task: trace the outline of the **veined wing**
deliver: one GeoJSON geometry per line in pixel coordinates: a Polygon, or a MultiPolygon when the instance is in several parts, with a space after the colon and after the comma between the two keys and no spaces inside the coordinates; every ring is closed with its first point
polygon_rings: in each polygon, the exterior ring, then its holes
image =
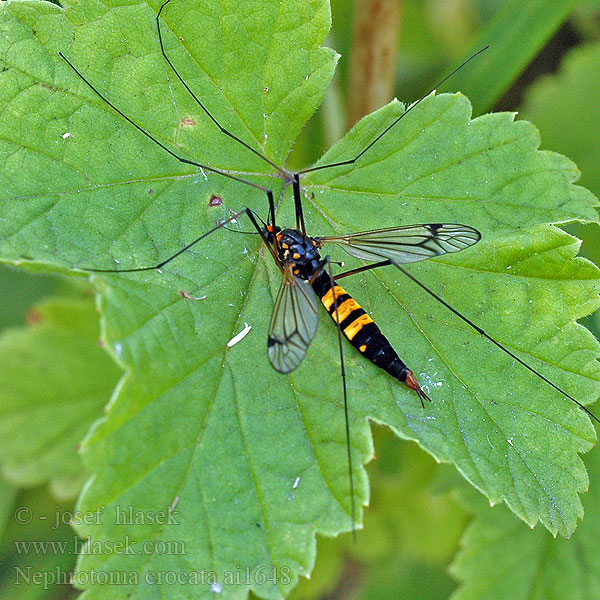
{"type": "Polygon", "coordinates": [[[300,279],[294,276],[289,265],[284,270],[282,283],[276,299],[269,329],[268,342],[268,357],[275,370],[283,373],[287,373],[295,369],[303,359],[310,343],[316,333],[318,322],[318,298],[308,281],[300,279]]]}
{"type": "Polygon", "coordinates": [[[345,235],[317,238],[321,242],[329,242],[337,244],[353,257],[369,261],[380,261],[388,259],[395,263],[407,263],[419,261],[443,254],[457,252],[478,242],[482,236],[477,230],[469,226],[458,224],[445,223],[443,224],[430,224],[412,225],[367,231],[345,235]]]}

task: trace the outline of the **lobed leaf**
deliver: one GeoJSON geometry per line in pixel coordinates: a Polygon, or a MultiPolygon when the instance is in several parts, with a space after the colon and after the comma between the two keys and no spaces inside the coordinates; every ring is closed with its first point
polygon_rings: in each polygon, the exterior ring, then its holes
{"type": "Polygon", "coordinates": [[[558,73],[552,76],[546,76],[529,89],[520,115],[536,124],[543,135],[544,146],[563,152],[577,162],[582,173],[581,182],[596,193],[600,192],[600,184],[597,171],[597,151],[600,140],[600,128],[595,117],[593,101],[597,96],[600,89],[600,43],[591,43],[567,53],[558,73]]]}
{"type": "Polygon", "coordinates": [[[23,487],[36,486],[49,481],[57,498],[73,498],[78,494],[88,476],[75,449],[94,420],[102,416],[102,408],[107,402],[119,376],[119,370],[97,344],[99,333],[96,313],[91,298],[75,297],[54,297],[37,304],[30,312],[30,326],[6,328],[0,337],[0,432],[3,442],[0,452],[3,476],[16,485],[23,487]]]}
{"type": "MultiPolygon", "coordinates": [[[[554,539],[543,529],[526,530],[503,506],[491,510],[471,497],[468,501],[469,507],[475,516],[463,538],[462,547],[451,568],[452,573],[463,583],[452,596],[452,600],[486,599],[503,600],[538,599],[551,600],[563,598],[583,599],[596,597],[600,592],[600,574],[597,557],[597,540],[600,533],[600,514],[598,510],[598,485],[593,485],[584,500],[586,517],[571,540],[554,539]]],[[[586,464],[595,484],[599,473],[599,452],[595,450],[586,457],[586,464]]]]}
{"type": "Polygon", "coordinates": [[[524,4],[516,0],[509,0],[500,6],[487,26],[481,29],[465,58],[486,45],[491,46],[476,63],[470,66],[468,71],[464,70],[456,74],[452,81],[454,89],[460,90],[470,97],[476,115],[491,109],[537,54],[582,2],[578,0],[565,0],[558,2],[551,0],[532,0],[524,4]]]}
{"type": "MultiPolygon", "coordinates": [[[[107,418],[95,426],[84,443],[85,462],[94,475],[78,506],[84,513],[105,505],[103,522],[79,525],[79,532],[106,551],[83,553],[78,566],[85,598],[147,597],[168,581],[171,598],[246,598],[248,589],[264,598],[282,598],[314,565],[316,532],[332,536],[351,527],[337,331],[325,314],[303,365],[286,377],[272,371],[266,357],[266,333],[281,274],[257,238],[222,229],[156,273],[95,276],[107,347],[128,370],[111,403],[107,418]],[[133,552],[120,552],[106,542],[133,540],[133,552]],[[253,330],[231,349],[227,344],[248,323],[253,330]]],[[[0,151],[4,185],[0,213],[0,251],[5,261],[33,261],[54,267],[128,268],[156,264],[213,226],[216,220],[248,205],[266,218],[266,198],[260,190],[180,164],[116,115],[55,55],[59,49],[132,119],[179,153],[281,192],[282,184],[269,166],[218,131],[162,61],[154,26],[158,3],[97,4],[85,1],[64,8],[36,2],[14,2],[0,6],[3,112],[0,151]]],[[[504,113],[471,120],[469,102],[461,95],[430,96],[353,166],[314,172],[303,179],[308,232],[318,235],[412,223],[461,222],[481,229],[483,241],[455,256],[412,266],[410,271],[500,341],[586,404],[600,391],[597,342],[575,321],[598,306],[598,270],[577,256],[578,241],[548,224],[597,220],[595,197],[573,184],[578,170],[563,156],[539,151],[536,130],[504,113]]],[[[434,400],[424,412],[415,395],[345,346],[357,507],[369,496],[363,465],[372,455],[369,419],[389,424],[400,436],[416,440],[437,459],[453,462],[463,475],[494,502],[504,500],[526,523],[542,522],[550,531],[570,534],[582,512],[578,493],[587,488],[587,475],[578,454],[591,448],[596,438],[587,416],[561,395],[506,356],[389,267],[344,282],[376,320],[434,400]]],[[[329,24],[326,0],[252,0],[216,3],[173,0],[165,12],[165,44],[187,83],[227,128],[280,163],[297,133],[322,98],[337,57],[320,47],[329,24]]],[[[321,161],[352,157],[402,111],[397,101],[360,121],[321,161]]],[[[280,224],[294,224],[288,189],[277,217],[280,224]]]]}

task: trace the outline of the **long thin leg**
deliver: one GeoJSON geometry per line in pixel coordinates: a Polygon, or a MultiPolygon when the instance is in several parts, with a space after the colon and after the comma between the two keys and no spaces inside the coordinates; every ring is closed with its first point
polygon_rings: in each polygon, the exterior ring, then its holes
{"type": "Polygon", "coordinates": [[[487,339],[516,361],[556,390],[571,400],[597,422],[600,423],[600,419],[593,414],[588,408],[528,364],[507,348],[497,341],[469,319],[463,315],[432,290],[420,281],[397,263],[391,263],[405,275],[448,309],[471,327],[478,333],[487,339]]]}
{"type": "Polygon", "coordinates": [[[295,173],[293,181],[293,188],[295,208],[296,218],[296,229],[300,230],[304,234],[306,234],[303,212],[301,197],[301,193],[299,179],[299,174],[295,173]]]}
{"type": "Polygon", "coordinates": [[[490,46],[485,47],[476,52],[434,86],[430,91],[408,107],[406,111],[398,117],[389,125],[372,141],[361,151],[353,158],[346,160],[319,166],[312,167],[299,171],[299,174],[304,174],[328,168],[353,164],[361,157],[385,135],[390,130],[409,113],[434,91],[468,63],[488,48],[490,46]]]}
{"type": "Polygon", "coordinates": [[[150,271],[159,269],[190,249],[199,242],[216,231],[245,214],[247,215],[273,256],[277,265],[283,271],[281,264],[272,246],[267,239],[263,230],[258,223],[251,209],[247,207],[223,221],[191,242],[187,244],[177,252],[166,259],[152,266],[123,269],[108,269],[84,268],[85,271],[97,273],[126,273],[150,271]]]}
{"type": "MultiPolygon", "coordinates": [[[[345,422],[345,428],[348,470],[351,506],[352,532],[353,541],[355,544],[357,540],[356,531],[356,511],[354,493],[353,466],[351,448],[348,401],[347,390],[346,375],[344,362],[342,334],[339,317],[337,297],[335,293],[335,280],[332,273],[330,260],[328,256],[323,260],[322,268],[326,263],[331,287],[333,294],[333,302],[335,310],[335,320],[337,327],[342,380],[345,422]]],[[[313,278],[321,271],[317,270],[313,278]]]]}
{"type": "Polygon", "coordinates": [[[204,112],[219,129],[223,133],[231,138],[252,152],[266,162],[275,169],[287,180],[291,179],[291,174],[277,165],[260,152],[223,127],[205,106],[199,98],[195,94],[179,73],[166,52],[164,46],[160,22],[160,17],[164,9],[172,0],[166,0],[159,9],[156,17],[157,29],[161,52],[166,61],[173,71],[176,76],[191,96],[204,112]]]}
{"type": "Polygon", "coordinates": [[[177,154],[161,142],[149,132],[135,122],[118,108],[89,81],[83,75],[63,53],[59,50],[58,54],[85,83],[110,107],[118,114],[133,126],[174,158],[183,163],[198,167],[203,170],[221,175],[228,178],[245,184],[263,191],[272,200],[272,191],[260,185],[233,175],[227,172],[186,158],[177,154]]]}
{"type": "Polygon", "coordinates": [[[344,277],[373,269],[394,264],[390,259],[383,261],[367,265],[347,271],[341,273],[335,276],[336,280],[344,277]]]}
{"type": "Polygon", "coordinates": [[[490,341],[505,353],[556,390],[572,401],[595,421],[600,423],[600,419],[590,411],[587,407],[528,364],[461,313],[413,275],[397,263],[390,260],[380,262],[368,265],[344,272],[336,276],[337,279],[383,266],[393,265],[420,287],[454,314],[466,323],[478,333],[490,341]]]}

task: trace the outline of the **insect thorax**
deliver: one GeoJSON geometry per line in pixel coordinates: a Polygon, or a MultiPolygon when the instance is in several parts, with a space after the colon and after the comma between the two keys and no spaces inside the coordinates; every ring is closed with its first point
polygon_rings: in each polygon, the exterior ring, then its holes
{"type": "Polygon", "coordinates": [[[316,240],[294,229],[285,229],[277,234],[278,252],[282,264],[292,264],[294,275],[302,279],[309,279],[315,272],[322,262],[319,253],[319,246],[316,240]]]}

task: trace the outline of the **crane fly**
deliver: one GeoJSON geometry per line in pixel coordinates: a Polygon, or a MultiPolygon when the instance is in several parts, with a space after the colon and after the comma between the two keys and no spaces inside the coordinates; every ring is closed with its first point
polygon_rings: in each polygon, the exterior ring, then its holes
{"type": "Polygon", "coordinates": [[[286,184],[292,186],[296,219],[295,228],[281,228],[276,225],[276,206],[273,191],[269,188],[227,171],[193,160],[174,151],[122,111],[82,74],[74,64],[60,51],[60,56],[81,80],[116,113],[173,158],[184,164],[225,177],[263,192],[267,196],[268,216],[265,222],[252,209],[245,207],[187,244],[166,259],[156,264],[142,267],[118,269],[84,268],[91,273],[127,273],[157,270],[169,263],[218,230],[244,216],[248,218],[281,272],[281,284],[275,300],[267,337],[267,356],[273,368],[280,373],[289,373],[300,365],[317,331],[319,304],[327,311],[337,329],[341,367],[352,533],[356,535],[356,516],[346,377],[343,352],[343,337],[362,355],[414,392],[422,405],[431,400],[413,372],[398,355],[379,327],[351,294],[338,283],[340,279],[366,271],[389,266],[396,268],[459,318],[513,359],[573,402],[595,420],[600,422],[586,407],[520,358],[452,306],[408,271],[402,265],[460,251],[477,243],[481,238],[480,231],[468,225],[457,223],[430,223],[398,226],[333,236],[311,236],[306,231],[301,195],[300,177],[311,172],[354,164],[427,97],[455,73],[487,48],[481,48],[390,123],[353,157],[335,162],[311,167],[292,173],[277,164],[222,125],[186,82],[165,50],[160,18],[172,0],[166,0],[157,11],[156,23],[161,53],[172,72],[194,101],[218,130],[267,163],[286,184]],[[354,258],[368,264],[334,275],[330,256],[321,257],[321,250],[329,246],[337,246],[354,258]]]}

